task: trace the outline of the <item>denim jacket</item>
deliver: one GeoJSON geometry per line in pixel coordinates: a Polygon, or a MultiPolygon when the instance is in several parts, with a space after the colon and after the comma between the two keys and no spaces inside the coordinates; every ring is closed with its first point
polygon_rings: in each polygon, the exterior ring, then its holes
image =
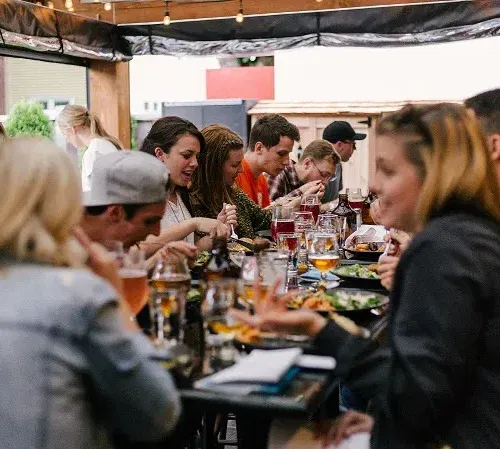
{"type": "Polygon", "coordinates": [[[37,264],[21,263],[0,253],[0,448],[94,449],[111,447],[109,433],[116,431],[138,441],[150,441],[160,439],[174,428],[180,414],[180,400],[171,378],[152,358],[155,349],[142,334],[128,332],[118,311],[115,291],[107,284],[89,272],[37,264]]]}

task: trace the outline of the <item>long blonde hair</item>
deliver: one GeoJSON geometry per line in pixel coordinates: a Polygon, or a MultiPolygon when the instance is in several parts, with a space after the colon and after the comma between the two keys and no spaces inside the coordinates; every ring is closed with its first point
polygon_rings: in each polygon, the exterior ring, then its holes
{"type": "Polygon", "coordinates": [[[100,122],[100,120],[93,114],[88,111],[85,107],[77,105],[66,105],[57,118],[57,123],[61,129],[70,129],[76,127],[83,127],[89,129],[90,133],[93,138],[102,138],[111,142],[119,150],[123,148],[123,147],[120,141],[107,133],[100,122]]]}
{"type": "Polygon", "coordinates": [[[71,235],[71,230],[81,220],[82,208],[81,190],[78,172],[68,155],[47,139],[36,138],[5,139],[0,145],[0,189],[2,193],[0,201],[0,250],[7,252],[21,260],[27,260],[61,266],[80,266],[82,262],[82,250],[71,235]]]}
{"type": "Polygon", "coordinates": [[[467,203],[472,202],[500,224],[500,186],[492,164],[485,136],[475,116],[464,107],[456,104],[441,103],[427,106],[406,106],[401,110],[382,119],[377,126],[377,135],[389,135],[401,139],[406,156],[416,168],[423,183],[417,208],[419,218],[424,225],[433,214],[438,213],[452,201],[467,203]]]}

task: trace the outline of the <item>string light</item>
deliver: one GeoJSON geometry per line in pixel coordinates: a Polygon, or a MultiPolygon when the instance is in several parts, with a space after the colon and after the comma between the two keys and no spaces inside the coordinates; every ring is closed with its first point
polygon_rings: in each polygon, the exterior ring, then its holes
{"type": "Polygon", "coordinates": [[[110,2],[106,2],[104,5],[104,10],[107,11],[111,11],[112,7],[111,3],[110,2]]]}
{"type": "Polygon", "coordinates": [[[54,9],[54,5],[53,1],[48,1],[47,4],[48,8],[53,9],[54,9]]]}
{"type": "Polygon", "coordinates": [[[320,3],[324,0],[316,0],[316,2],[320,3]]]}
{"type": "Polygon", "coordinates": [[[72,7],[68,9],[68,12],[72,12],[71,13],[75,12],[75,11],[74,7],[72,7]]]}
{"type": "Polygon", "coordinates": [[[165,15],[163,20],[163,24],[166,26],[168,26],[171,24],[171,20],[169,12],[169,1],[166,1],[166,8],[165,15]]]}
{"type": "Polygon", "coordinates": [[[73,4],[72,0],[65,0],[65,5],[66,9],[71,10],[69,9],[73,8],[73,4]]]}
{"type": "Polygon", "coordinates": [[[238,12],[236,16],[236,22],[238,23],[242,23],[244,20],[243,8],[243,4],[242,0],[240,0],[240,4],[238,12]]]}

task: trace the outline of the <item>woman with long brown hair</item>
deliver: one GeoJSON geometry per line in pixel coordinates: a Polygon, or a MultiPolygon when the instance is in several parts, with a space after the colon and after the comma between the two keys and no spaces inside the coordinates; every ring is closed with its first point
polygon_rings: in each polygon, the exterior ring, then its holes
{"type": "Polygon", "coordinates": [[[480,125],[471,112],[459,105],[438,104],[424,107],[409,106],[381,120],[377,126],[377,147],[376,174],[372,188],[380,197],[382,225],[416,234],[399,261],[392,290],[388,343],[382,347],[349,333],[342,327],[315,314],[302,311],[296,313],[274,312],[257,318],[242,316],[243,320],[266,329],[301,332],[314,336],[317,350],[337,358],[338,373],[355,393],[372,400],[372,410],[375,420],[371,445],[375,449],[435,448],[447,446],[464,449],[497,447],[500,430],[500,276],[500,188],[480,125]]]}
{"type": "Polygon", "coordinates": [[[107,133],[96,116],[88,111],[86,107],[75,105],[66,105],[57,118],[57,122],[61,132],[68,142],[78,149],[84,149],[81,164],[82,190],[85,192],[91,190],[91,178],[94,162],[101,155],[122,149],[122,145],[118,140],[107,133]]]}
{"type": "Polygon", "coordinates": [[[241,165],[244,153],[244,144],[240,136],[226,126],[216,124],[205,127],[202,132],[205,142],[205,151],[200,154],[198,170],[195,174],[190,191],[191,200],[195,215],[207,217],[216,218],[220,210],[226,205],[235,205],[236,209],[238,225],[236,230],[239,237],[255,238],[257,231],[271,228],[271,210],[263,210],[235,185],[236,178],[241,171],[241,165]]]}

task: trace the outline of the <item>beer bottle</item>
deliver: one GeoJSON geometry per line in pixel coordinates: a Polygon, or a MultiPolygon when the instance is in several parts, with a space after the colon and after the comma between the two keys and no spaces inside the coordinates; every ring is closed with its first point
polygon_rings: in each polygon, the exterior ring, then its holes
{"type": "Polygon", "coordinates": [[[230,259],[227,241],[224,237],[215,237],[213,243],[213,247],[211,252],[211,256],[205,265],[203,270],[204,280],[209,281],[227,278],[238,279],[240,274],[240,268],[230,259]]]}
{"type": "Polygon", "coordinates": [[[357,220],[356,212],[350,207],[347,194],[339,194],[339,200],[338,205],[333,209],[332,213],[340,218],[341,233],[341,237],[340,242],[342,246],[345,241],[345,239],[356,230],[357,220]]]}

